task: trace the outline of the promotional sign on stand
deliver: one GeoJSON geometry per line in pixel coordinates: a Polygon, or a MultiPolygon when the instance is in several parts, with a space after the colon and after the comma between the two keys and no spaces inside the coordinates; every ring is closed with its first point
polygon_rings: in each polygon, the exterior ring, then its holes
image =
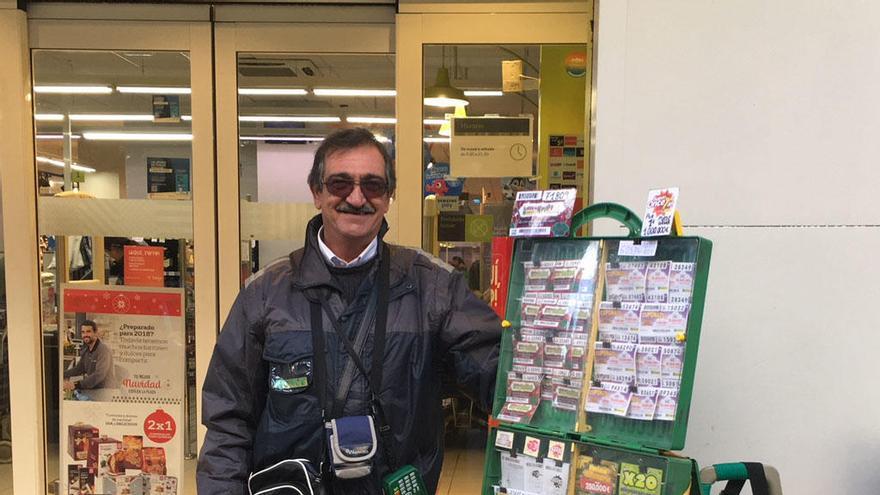
{"type": "Polygon", "coordinates": [[[85,286],[65,284],[61,289],[61,302],[63,351],[60,355],[60,448],[59,455],[61,494],[170,495],[184,493],[183,472],[185,411],[185,354],[184,293],[182,289],[152,288],[128,288],[116,286],[85,286]]]}

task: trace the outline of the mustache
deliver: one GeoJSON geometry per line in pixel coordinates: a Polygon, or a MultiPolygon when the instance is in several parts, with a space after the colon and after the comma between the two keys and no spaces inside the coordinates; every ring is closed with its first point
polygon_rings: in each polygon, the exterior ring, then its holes
{"type": "Polygon", "coordinates": [[[368,203],[366,203],[360,207],[355,207],[347,202],[343,202],[335,208],[336,211],[344,213],[357,214],[363,215],[372,214],[377,211],[373,206],[368,203]]]}

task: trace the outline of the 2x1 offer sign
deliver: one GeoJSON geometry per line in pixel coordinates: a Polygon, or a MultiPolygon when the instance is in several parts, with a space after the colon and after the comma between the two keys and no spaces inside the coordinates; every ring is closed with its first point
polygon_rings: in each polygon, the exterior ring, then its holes
{"type": "Polygon", "coordinates": [[[532,136],[532,116],[524,117],[469,117],[453,118],[451,126],[450,163],[450,175],[457,177],[501,177],[532,176],[533,143],[532,136]]]}

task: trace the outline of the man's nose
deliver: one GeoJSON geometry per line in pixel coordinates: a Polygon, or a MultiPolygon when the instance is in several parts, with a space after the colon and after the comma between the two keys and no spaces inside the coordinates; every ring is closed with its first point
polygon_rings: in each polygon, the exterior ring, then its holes
{"type": "Polygon", "coordinates": [[[356,183],[352,191],[346,199],[346,202],[353,206],[358,208],[364,205],[367,201],[361,189],[361,185],[356,183]]]}

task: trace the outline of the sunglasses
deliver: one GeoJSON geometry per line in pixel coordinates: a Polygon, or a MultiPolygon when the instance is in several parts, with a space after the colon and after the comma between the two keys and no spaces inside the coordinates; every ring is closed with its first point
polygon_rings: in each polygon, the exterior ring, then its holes
{"type": "Polygon", "coordinates": [[[388,185],[385,180],[377,177],[360,179],[360,181],[355,181],[354,179],[341,177],[333,177],[323,183],[329,193],[340,198],[346,198],[353,192],[355,185],[359,186],[363,195],[368,199],[375,199],[384,196],[388,190],[388,185]]]}

